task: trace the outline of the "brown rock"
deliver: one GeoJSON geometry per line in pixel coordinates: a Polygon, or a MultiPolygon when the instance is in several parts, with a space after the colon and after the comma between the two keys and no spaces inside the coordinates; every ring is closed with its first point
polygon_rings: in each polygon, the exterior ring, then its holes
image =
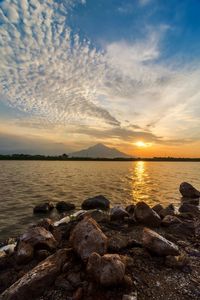
{"type": "Polygon", "coordinates": [[[57,243],[55,239],[51,233],[44,228],[42,227],[33,227],[35,228],[31,228],[20,237],[20,242],[28,243],[29,244],[33,247],[35,248],[36,247],[40,249],[55,249],[57,245],[57,243]]]}
{"type": "Polygon", "coordinates": [[[143,241],[143,246],[149,250],[151,252],[156,254],[160,256],[165,256],[170,255],[175,256],[179,255],[179,250],[177,246],[173,243],[163,237],[154,231],[151,230],[147,228],[144,228],[143,232],[142,243],[143,241]]]}
{"type": "Polygon", "coordinates": [[[34,250],[32,246],[29,243],[21,241],[17,246],[17,250],[16,257],[17,263],[22,264],[29,262],[33,257],[34,250]]]}
{"type": "Polygon", "coordinates": [[[158,212],[160,213],[158,213],[161,218],[163,218],[168,215],[172,215],[172,217],[175,213],[175,209],[173,204],[168,205],[165,209],[164,207],[163,209],[158,212]]]}
{"type": "Polygon", "coordinates": [[[161,223],[161,219],[159,215],[144,202],[138,202],[136,205],[135,209],[134,214],[136,221],[137,221],[142,224],[152,227],[158,227],[161,223]]]}
{"type": "Polygon", "coordinates": [[[73,248],[77,253],[83,260],[87,260],[91,254],[91,253],[96,252],[100,254],[101,255],[105,254],[107,249],[107,238],[101,230],[96,222],[91,218],[86,217],[76,225],[72,232],[70,236],[70,241],[72,245],[73,248]]]}
{"type": "Polygon", "coordinates": [[[125,220],[123,219],[129,217],[129,213],[122,207],[118,206],[113,207],[110,211],[110,214],[111,220],[125,220]]]}
{"type": "Polygon", "coordinates": [[[38,225],[35,227],[42,227],[46,229],[46,230],[51,232],[53,230],[54,226],[53,224],[54,224],[52,220],[48,218],[46,218],[42,219],[39,223],[36,224],[38,225]]]}
{"type": "Polygon", "coordinates": [[[93,253],[89,258],[87,266],[87,271],[96,282],[104,286],[108,286],[115,285],[122,283],[123,280],[125,275],[125,265],[122,261],[119,255],[115,254],[107,254],[103,256],[101,256],[97,253],[93,253]]]}
{"type": "Polygon", "coordinates": [[[1,296],[1,300],[21,300],[34,299],[38,296],[42,294],[47,287],[53,283],[56,277],[60,272],[63,264],[67,257],[67,251],[64,249],[58,251],[39,264],[34,268],[17,281],[7,289],[4,292],[1,296]]]}
{"type": "Polygon", "coordinates": [[[133,215],[134,214],[135,206],[136,205],[132,204],[130,205],[129,205],[125,208],[127,212],[131,215],[133,215]]]}
{"type": "Polygon", "coordinates": [[[75,209],[75,205],[72,203],[64,201],[59,201],[56,205],[56,209],[60,212],[66,211],[70,211],[75,209]]]}
{"type": "Polygon", "coordinates": [[[198,207],[198,206],[192,204],[186,203],[185,202],[180,206],[179,211],[179,212],[184,213],[190,213],[194,214],[192,213],[196,214],[200,213],[200,211],[198,207]]]}
{"type": "Polygon", "coordinates": [[[200,192],[189,183],[185,182],[181,183],[181,184],[179,188],[179,190],[183,197],[190,198],[199,198],[200,196],[200,192]]]}
{"type": "Polygon", "coordinates": [[[184,268],[184,267],[189,265],[189,260],[187,256],[185,255],[181,255],[177,256],[167,256],[165,260],[166,267],[167,266],[173,268],[180,268],[180,269],[184,268]]]}
{"type": "Polygon", "coordinates": [[[34,213],[44,213],[42,214],[50,212],[54,207],[54,205],[52,203],[48,202],[41,204],[35,206],[33,210],[34,213]]]}
{"type": "Polygon", "coordinates": [[[97,209],[106,210],[110,208],[110,202],[107,198],[102,195],[97,195],[97,196],[90,198],[87,199],[83,201],[82,205],[82,209],[86,210],[93,209],[97,209]]]}
{"type": "Polygon", "coordinates": [[[151,208],[157,213],[158,215],[159,213],[162,209],[164,209],[162,205],[161,204],[157,204],[151,208]]]}
{"type": "Polygon", "coordinates": [[[162,225],[166,227],[167,227],[174,224],[180,224],[181,222],[182,221],[175,216],[169,215],[167,215],[167,217],[166,215],[162,221],[162,225]]]}

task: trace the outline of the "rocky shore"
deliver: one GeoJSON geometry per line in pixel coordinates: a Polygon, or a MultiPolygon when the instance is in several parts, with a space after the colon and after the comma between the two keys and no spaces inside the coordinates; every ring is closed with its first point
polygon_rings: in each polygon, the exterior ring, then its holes
{"type": "MultiPolygon", "coordinates": [[[[183,182],[179,189],[181,194],[180,205],[178,210],[171,204],[164,208],[160,203],[151,208],[144,202],[139,202],[124,208],[120,206],[110,207],[110,201],[101,195],[85,200],[82,204],[82,210],[75,212],[74,204],[62,201],[56,204],[56,209],[67,214],[61,220],[54,222],[48,218],[42,219],[39,223],[32,226],[16,239],[10,239],[0,250],[0,300],[25,300],[29,299],[44,300],[50,299],[55,300],[140,300],[147,299],[166,300],[200,299],[200,215],[199,204],[200,192],[189,183],[183,182]]],[[[45,203],[34,208],[34,213],[47,213],[55,207],[49,203],[45,203]]]]}

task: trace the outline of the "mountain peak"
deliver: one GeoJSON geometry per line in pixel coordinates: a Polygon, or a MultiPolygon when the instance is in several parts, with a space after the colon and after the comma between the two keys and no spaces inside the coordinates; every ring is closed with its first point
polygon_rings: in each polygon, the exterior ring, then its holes
{"type": "Polygon", "coordinates": [[[107,147],[107,146],[101,143],[99,143],[97,144],[92,146],[86,149],[81,150],[77,152],[70,153],[69,156],[72,157],[91,158],[125,158],[132,157],[114,148],[107,147]]]}

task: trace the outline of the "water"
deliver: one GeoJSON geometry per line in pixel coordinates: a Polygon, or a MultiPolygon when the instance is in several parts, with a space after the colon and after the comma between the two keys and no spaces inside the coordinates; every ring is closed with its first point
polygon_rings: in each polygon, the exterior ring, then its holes
{"type": "MultiPolygon", "coordinates": [[[[37,204],[49,201],[56,202],[62,200],[70,201],[76,204],[78,209],[85,198],[99,194],[103,194],[110,199],[112,205],[117,204],[127,205],[138,201],[143,200],[152,206],[157,203],[161,203],[164,205],[171,203],[178,205],[180,201],[180,195],[178,190],[179,184],[183,181],[188,181],[200,189],[200,163],[196,162],[118,162],[114,162],[54,161],[0,161],[0,240],[19,234],[26,228],[28,224],[35,222],[40,217],[32,215],[33,207],[37,204]]],[[[55,209],[52,216],[56,218],[55,213],[55,209]]]]}

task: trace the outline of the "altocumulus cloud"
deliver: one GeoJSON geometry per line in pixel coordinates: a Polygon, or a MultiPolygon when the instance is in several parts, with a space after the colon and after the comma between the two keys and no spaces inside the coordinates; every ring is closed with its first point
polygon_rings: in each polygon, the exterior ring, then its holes
{"type": "Polygon", "coordinates": [[[53,1],[23,0],[19,1],[11,0],[7,0],[1,4],[0,13],[0,20],[1,24],[0,33],[0,85],[1,93],[5,95],[8,102],[12,106],[27,112],[47,118],[52,122],[66,123],[71,122],[88,122],[98,120],[113,125],[119,125],[119,123],[109,112],[99,105],[97,94],[98,86],[102,85],[102,80],[104,76],[105,63],[102,53],[91,47],[88,41],[84,41],[80,42],[78,34],[73,34],[67,23],[68,13],[77,2],[84,4],[86,1],[64,1],[63,4],[53,1]]]}

